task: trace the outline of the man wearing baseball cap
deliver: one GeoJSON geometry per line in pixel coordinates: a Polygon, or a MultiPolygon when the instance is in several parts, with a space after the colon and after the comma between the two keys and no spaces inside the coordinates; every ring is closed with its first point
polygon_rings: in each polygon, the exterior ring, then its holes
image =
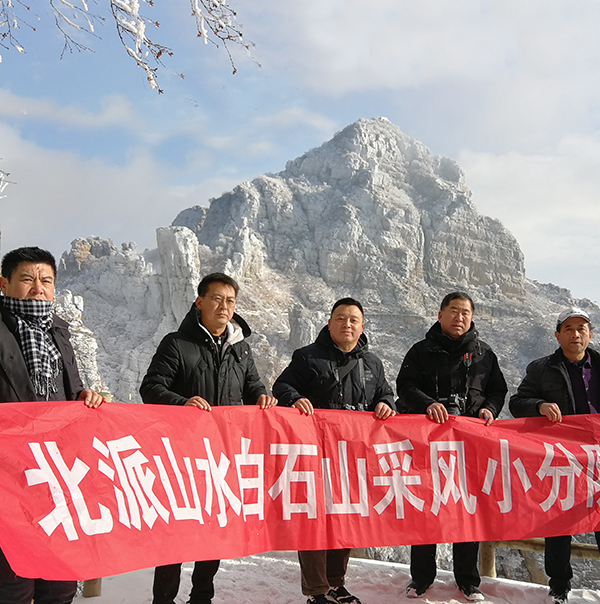
{"type": "MultiPolygon", "coordinates": [[[[570,307],[559,314],[556,326],[555,336],[560,346],[552,355],[535,360],[527,366],[526,375],[516,393],[510,398],[510,410],[515,417],[531,417],[543,415],[553,422],[560,422],[563,415],[580,414],[594,414],[600,412],[600,354],[588,346],[592,336],[592,326],[588,314],[580,308],[570,307]]],[[[570,562],[571,546],[571,535],[545,538],[545,571],[549,578],[550,601],[556,604],[566,604],[573,574],[570,562]]],[[[600,550],[600,532],[595,532],[596,540],[600,550]]]]}

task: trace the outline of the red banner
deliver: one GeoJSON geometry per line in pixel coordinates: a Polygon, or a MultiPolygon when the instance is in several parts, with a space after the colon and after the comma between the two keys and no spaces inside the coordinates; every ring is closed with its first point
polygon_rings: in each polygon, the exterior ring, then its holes
{"type": "Polygon", "coordinates": [[[107,403],[94,411],[78,403],[2,403],[0,421],[0,545],[17,575],[50,579],[84,579],[176,562],[239,557],[264,551],[400,545],[439,542],[502,540],[590,532],[600,526],[600,416],[572,416],[555,425],[544,418],[497,421],[487,428],[482,420],[452,417],[440,426],[421,416],[399,416],[382,422],[368,413],[318,410],[313,417],[302,416],[296,409],[241,407],[220,407],[206,413],[195,408],[107,403]]]}

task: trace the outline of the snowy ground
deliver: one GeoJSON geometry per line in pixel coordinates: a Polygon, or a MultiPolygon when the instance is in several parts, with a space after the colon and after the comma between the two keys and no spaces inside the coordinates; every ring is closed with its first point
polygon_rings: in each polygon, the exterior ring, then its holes
{"type": "MultiPolygon", "coordinates": [[[[223,561],[215,581],[216,591],[215,604],[303,604],[305,600],[300,591],[300,572],[295,552],[274,552],[240,559],[223,561]]],[[[364,604],[402,604],[419,602],[425,604],[457,604],[465,602],[455,584],[451,573],[439,570],[437,580],[427,593],[427,597],[419,600],[409,600],[403,592],[409,579],[408,565],[351,558],[347,574],[347,588],[361,599],[364,604]]],[[[149,604],[151,600],[152,568],[127,574],[102,579],[102,596],[94,598],[77,597],[75,603],[80,604],[149,604]]],[[[546,602],[548,587],[502,579],[483,578],[481,589],[486,595],[486,602],[493,604],[536,604],[546,602]]],[[[600,604],[600,592],[578,589],[572,591],[569,600],[570,604],[600,604]]],[[[185,604],[188,598],[192,565],[187,563],[183,567],[181,587],[176,603],[185,604]]]]}

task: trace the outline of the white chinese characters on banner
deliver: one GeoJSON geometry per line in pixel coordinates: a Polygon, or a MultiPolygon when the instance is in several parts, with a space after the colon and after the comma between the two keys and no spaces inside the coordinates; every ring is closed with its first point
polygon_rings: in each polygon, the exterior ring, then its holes
{"type": "Polygon", "coordinates": [[[575,502],[575,478],[580,476],[583,468],[574,455],[558,442],[555,446],[565,455],[567,461],[567,465],[552,465],[555,456],[554,445],[546,443],[544,443],[546,453],[542,465],[537,473],[538,479],[543,480],[547,477],[552,477],[552,487],[547,499],[540,504],[541,508],[547,512],[558,500],[561,478],[566,478],[567,486],[567,494],[560,502],[563,511],[572,508],[575,502]]]}
{"type": "MultiPolygon", "coordinates": [[[[45,443],[46,449],[67,486],[76,511],[82,531],[87,535],[106,533],[111,532],[113,525],[112,517],[108,508],[103,505],[98,505],[101,515],[99,519],[93,520],[90,516],[86,502],[80,489],[79,485],[90,469],[84,462],[76,458],[70,471],[61,455],[55,442],[51,441],[45,443]]],[[[58,526],[62,526],[69,541],[79,539],[73,521],[67,505],[65,494],[58,479],[46,458],[39,443],[30,443],[30,448],[38,464],[38,468],[25,471],[28,485],[31,486],[44,483],[48,483],[55,506],[54,510],[38,522],[49,536],[58,526]]]]}
{"type": "Polygon", "coordinates": [[[430,442],[430,452],[433,486],[433,499],[431,510],[437,516],[442,505],[446,505],[451,495],[455,504],[461,501],[469,514],[473,515],[476,511],[477,497],[468,492],[464,442],[459,441],[430,442]],[[452,452],[447,458],[441,454],[445,451],[452,452]],[[445,481],[442,489],[442,477],[445,481]],[[455,481],[458,477],[458,485],[455,481]]]}
{"type": "MultiPolygon", "coordinates": [[[[510,512],[513,508],[512,485],[510,455],[510,448],[508,440],[504,439],[499,439],[501,452],[500,456],[501,478],[503,499],[497,502],[501,513],[505,514],[510,512]]],[[[485,480],[482,492],[488,496],[491,492],[493,483],[498,465],[498,461],[490,457],[488,462],[485,480]]],[[[527,492],[531,487],[531,483],[526,470],[520,458],[518,458],[512,463],[519,478],[524,491],[527,492]]]]}
{"type": "Polygon", "coordinates": [[[398,442],[373,445],[377,455],[381,455],[378,462],[385,475],[392,471],[392,476],[375,476],[373,482],[375,486],[389,486],[385,495],[375,506],[375,511],[380,515],[395,499],[396,503],[396,519],[403,519],[405,514],[404,507],[404,500],[421,512],[425,502],[414,494],[408,486],[421,484],[421,476],[409,474],[413,456],[405,452],[414,450],[410,440],[405,440],[398,442]],[[397,453],[403,452],[403,460],[400,464],[397,453]],[[389,454],[389,461],[384,456],[389,454]]]}
{"type": "MultiPolygon", "coordinates": [[[[161,437],[160,451],[145,455],[135,437],[129,435],[104,442],[94,437],[91,447],[98,453],[97,470],[112,483],[113,501],[86,501],[86,481],[95,479],[89,465],[76,456],[70,468],[55,441],[28,443],[37,467],[25,470],[28,487],[47,483],[54,507],[38,523],[48,536],[61,527],[70,542],[81,537],[112,532],[115,520],[129,529],[153,528],[158,520],[164,523],[191,520],[203,525],[213,514],[220,528],[226,527],[233,514],[246,522],[252,516],[263,522],[267,516],[265,493],[269,495],[272,505],[278,501],[282,520],[291,520],[296,513],[313,520],[321,515],[354,515],[367,518],[372,508],[379,517],[391,506],[398,521],[406,518],[407,506],[420,513],[440,514],[443,506],[462,506],[470,516],[476,513],[478,501],[473,480],[468,484],[465,442],[453,440],[428,442],[428,477],[431,487],[424,488],[425,470],[415,471],[413,443],[409,439],[373,444],[371,453],[367,444],[345,441],[337,440],[337,456],[324,457],[316,444],[288,443],[271,443],[267,453],[252,450],[252,439],[241,437],[234,453],[215,452],[209,437],[202,438],[203,454],[197,457],[176,454],[169,438],[161,437]],[[274,474],[265,471],[267,457],[271,467],[282,468],[274,474]]],[[[540,506],[545,513],[558,503],[563,511],[575,506],[577,480],[586,479],[587,507],[593,507],[596,494],[600,492],[600,445],[580,445],[587,458],[586,470],[575,454],[559,443],[543,443],[544,451],[535,477],[539,480],[540,506]]],[[[496,479],[501,496],[496,502],[502,515],[513,511],[513,490],[515,482],[526,494],[532,487],[531,479],[520,458],[512,460],[509,440],[498,439],[499,456],[489,457],[480,493],[491,496],[496,479]]]]}

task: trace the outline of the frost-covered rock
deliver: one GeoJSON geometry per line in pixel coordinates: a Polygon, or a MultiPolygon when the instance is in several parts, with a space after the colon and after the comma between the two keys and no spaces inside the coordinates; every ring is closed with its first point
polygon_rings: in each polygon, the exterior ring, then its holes
{"type": "Polygon", "coordinates": [[[147,263],[143,255],[138,254],[135,244],[124,244],[119,251],[110,241],[96,237],[74,240],[70,251],[64,253],[59,264],[57,283],[59,287],[66,287],[85,300],[85,324],[94,332],[98,346],[97,358],[103,378],[116,401],[138,400],[139,376],[146,370],[151,346],[157,341],[154,336],[163,325],[164,334],[176,324],[171,312],[165,314],[163,290],[151,263],[147,263]]]}
{"type": "Polygon", "coordinates": [[[479,215],[471,201],[471,193],[457,164],[451,160],[434,156],[420,143],[408,137],[386,119],[362,120],[349,126],[330,141],[293,161],[279,174],[259,177],[212,202],[200,227],[197,239],[230,261],[232,269],[251,277],[260,277],[265,264],[287,275],[304,274],[322,279],[330,288],[351,287],[367,296],[367,302],[390,304],[405,303],[407,293],[416,297],[415,304],[421,305],[430,288],[493,287],[509,298],[523,298],[525,294],[525,276],[523,256],[515,239],[498,221],[479,215]]]}
{"type": "Polygon", "coordinates": [[[121,249],[98,237],[76,240],[61,260],[59,283],[85,299],[84,320],[98,338],[98,362],[107,384],[118,399],[139,401],[137,389],[161,336],[176,328],[195,298],[200,276],[219,269],[239,279],[241,287],[238,309],[254,329],[254,345],[261,344],[257,362],[267,382],[272,382],[287,362],[293,349],[311,341],[325,323],[333,301],[349,294],[363,301],[372,349],[382,357],[391,382],[407,350],[436,319],[439,302],[447,291],[465,289],[476,299],[476,323],[483,337],[497,352],[510,385],[515,388],[528,361],[553,350],[552,320],[562,306],[577,303],[597,319],[600,311],[589,301],[575,301],[567,290],[526,279],[522,252],[515,238],[497,221],[478,214],[460,167],[450,159],[432,155],[423,144],[408,137],[386,119],[380,118],[353,123],[327,142],[292,161],[278,174],[260,176],[211,201],[209,208],[195,206],[178,214],[173,226],[157,229],[157,249],[138,254],[135,244],[123,244],[121,249]]]}
{"type": "Polygon", "coordinates": [[[196,206],[182,210],[172,222],[172,226],[182,226],[192,230],[196,234],[201,230],[208,208],[205,206],[196,205],[196,206]]]}
{"type": "MultiPolygon", "coordinates": [[[[326,143],[289,162],[281,173],[260,176],[211,201],[209,207],[195,206],[180,213],[171,227],[157,229],[157,249],[138,254],[135,244],[123,244],[119,250],[111,241],[94,237],[76,240],[62,258],[58,284],[84,299],[83,319],[96,338],[99,371],[116,400],[139,402],[138,387],[161,337],[175,329],[193,302],[200,276],[220,270],[238,279],[241,289],[236,308],[255,331],[250,340],[261,375],[269,385],[287,364],[293,350],[312,341],[326,321],[334,300],[349,295],[363,301],[371,349],[381,357],[392,384],[408,347],[421,339],[436,318],[443,295],[458,288],[469,292],[476,302],[475,322],[483,339],[495,349],[511,390],[515,390],[529,361],[554,351],[553,324],[562,307],[575,304],[587,310],[595,324],[600,320],[600,309],[588,300],[575,300],[567,289],[526,279],[523,255],[516,240],[499,222],[478,213],[460,167],[450,159],[432,155],[423,144],[407,136],[384,117],[353,123],[326,143]]],[[[439,548],[440,564],[449,565],[449,547],[439,548]]],[[[593,575],[576,569],[576,577],[593,575]]]]}
{"type": "Polygon", "coordinates": [[[99,392],[108,393],[107,388],[103,382],[98,367],[96,353],[98,347],[92,331],[85,326],[82,319],[83,305],[83,297],[75,296],[68,290],[55,292],[55,313],[61,318],[68,323],[72,346],[74,350],[81,379],[85,388],[91,388],[99,392]]]}

